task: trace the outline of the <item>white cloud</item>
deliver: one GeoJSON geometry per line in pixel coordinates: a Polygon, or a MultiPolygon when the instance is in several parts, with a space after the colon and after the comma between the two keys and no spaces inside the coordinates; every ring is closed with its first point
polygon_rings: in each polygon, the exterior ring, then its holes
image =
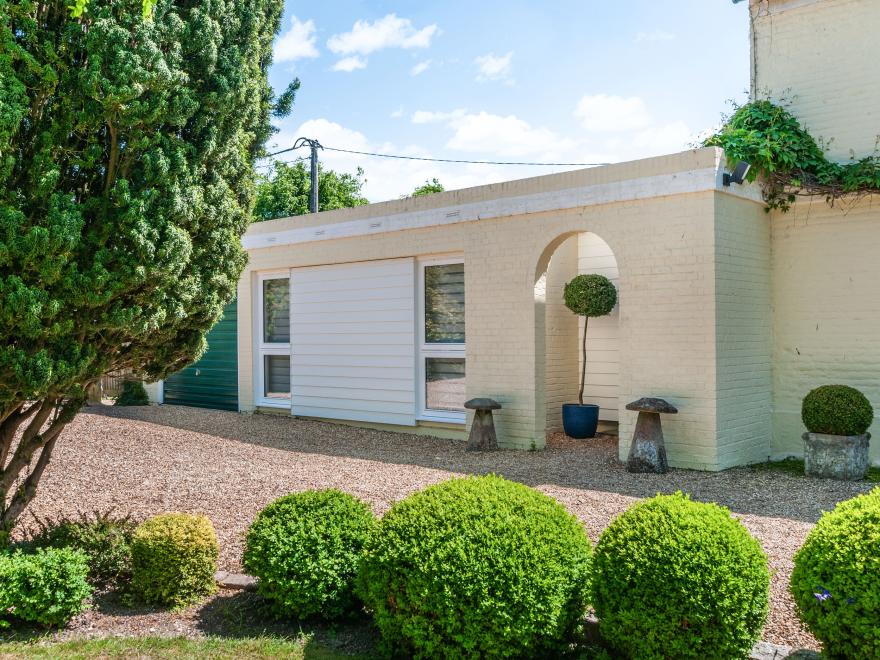
{"type": "Polygon", "coordinates": [[[395,110],[390,113],[390,117],[396,119],[403,117],[404,113],[404,110],[402,105],[395,110]]]}
{"type": "Polygon", "coordinates": [[[411,118],[411,122],[415,124],[421,124],[445,122],[449,122],[464,117],[466,113],[466,109],[457,109],[450,112],[445,112],[427,111],[421,110],[414,112],[411,118]]]}
{"type": "Polygon", "coordinates": [[[333,65],[333,71],[352,72],[356,70],[366,68],[367,62],[365,59],[358,56],[352,56],[341,59],[333,65]]]}
{"type": "Polygon", "coordinates": [[[447,143],[447,148],[479,154],[486,159],[498,157],[511,158],[529,157],[539,159],[553,159],[571,150],[574,144],[571,139],[565,138],[546,128],[531,126],[528,122],[513,115],[503,116],[482,112],[476,114],[468,114],[452,119],[449,125],[454,129],[454,133],[447,143]]]}
{"type": "Polygon", "coordinates": [[[661,29],[656,29],[649,32],[644,31],[637,33],[635,39],[636,43],[649,42],[653,42],[672,41],[677,37],[673,34],[661,29]]]}
{"type": "Polygon", "coordinates": [[[327,43],[328,48],[336,54],[345,55],[357,54],[366,55],[387,48],[425,48],[429,46],[433,37],[438,32],[438,25],[432,24],[420,29],[415,28],[410,19],[401,18],[392,13],[373,22],[358,20],[350,31],[331,36],[327,43]]]}
{"type": "Polygon", "coordinates": [[[419,62],[412,67],[410,72],[412,76],[417,76],[426,71],[433,64],[431,59],[419,62]]]}
{"type": "Polygon", "coordinates": [[[474,62],[477,66],[478,70],[477,80],[481,81],[500,80],[511,81],[511,63],[513,50],[501,56],[497,56],[493,53],[489,53],[475,58],[474,62]]]}
{"type": "Polygon", "coordinates": [[[313,20],[299,21],[296,16],[292,16],[289,29],[278,38],[274,46],[273,56],[274,62],[290,62],[305,58],[314,58],[320,56],[316,46],[316,28],[313,20]]]}
{"type": "Polygon", "coordinates": [[[574,113],[586,130],[598,132],[610,132],[636,130],[647,127],[652,123],[652,119],[643,100],[639,97],[624,97],[602,94],[596,95],[586,95],[581,98],[574,113]]]}

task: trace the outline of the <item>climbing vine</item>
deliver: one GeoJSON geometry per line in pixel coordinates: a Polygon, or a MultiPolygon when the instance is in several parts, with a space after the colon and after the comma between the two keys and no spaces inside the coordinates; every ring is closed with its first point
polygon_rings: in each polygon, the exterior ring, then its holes
{"type": "Polygon", "coordinates": [[[787,211],[798,196],[823,196],[831,206],[840,198],[855,198],[880,193],[880,155],[876,152],[870,156],[843,163],[834,162],[827,159],[823,148],[801,125],[794,115],[784,107],[762,99],[737,107],[720,130],[705,141],[705,145],[722,147],[731,162],[746,161],[752,165],[747,178],[751,181],[761,178],[768,210],[776,209],[787,211]]]}

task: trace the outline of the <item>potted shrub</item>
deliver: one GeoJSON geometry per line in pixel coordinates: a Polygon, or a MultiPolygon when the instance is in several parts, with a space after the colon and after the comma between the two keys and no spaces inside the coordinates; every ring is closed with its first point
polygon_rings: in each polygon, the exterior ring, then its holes
{"type": "Polygon", "coordinates": [[[605,316],[612,311],[617,302],[617,291],[610,279],[598,274],[583,274],[575,277],[564,286],[564,301],[567,308],[577,315],[584,317],[584,324],[582,342],[582,360],[578,404],[571,403],[563,405],[563,426],[566,434],[571,437],[580,439],[594,437],[598,423],[599,406],[592,404],[584,404],[583,397],[586,368],[586,341],[589,318],[605,316]]]}
{"type": "Polygon", "coordinates": [[[869,400],[859,391],[846,385],[825,385],[812,390],[802,401],[802,420],[807,429],[803,436],[805,444],[805,473],[809,476],[847,480],[859,480],[864,478],[868,467],[868,450],[870,435],[866,432],[873,420],[873,410],[869,400]]]}

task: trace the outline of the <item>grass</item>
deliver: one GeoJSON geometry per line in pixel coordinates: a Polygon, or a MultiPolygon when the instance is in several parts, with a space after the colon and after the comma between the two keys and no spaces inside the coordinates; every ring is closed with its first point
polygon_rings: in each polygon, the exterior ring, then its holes
{"type": "Polygon", "coordinates": [[[186,659],[191,658],[214,660],[238,658],[285,658],[293,660],[336,660],[367,657],[345,655],[316,643],[308,637],[303,636],[297,639],[288,639],[273,637],[257,637],[238,639],[216,637],[199,640],[190,640],[182,638],[116,638],[88,639],[60,642],[48,642],[44,640],[0,644],[0,658],[63,658],[67,659],[90,658],[186,659]]]}
{"type": "MultiPolygon", "coordinates": [[[[792,476],[804,476],[804,463],[803,459],[793,458],[788,458],[780,461],[772,461],[754,464],[750,467],[754,470],[759,471],[776,471],[783,472],[792,476]]],[[[866,477],[866,481],[876,483],[880,483],[880,467],[870,466],[866,477]]]]}

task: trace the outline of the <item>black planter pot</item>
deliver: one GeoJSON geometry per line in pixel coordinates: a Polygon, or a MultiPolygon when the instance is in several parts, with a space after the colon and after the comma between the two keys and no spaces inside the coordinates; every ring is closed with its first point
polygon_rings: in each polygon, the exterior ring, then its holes
{"type": "Polygon", "coordinates": [[[598,422],[599,406],[592,404],[575,404],[563,404],[562,411],[564,432],[570,437],[577,439],[582,439],[591,438],[595,436],[597,430],[598,422]]]}

